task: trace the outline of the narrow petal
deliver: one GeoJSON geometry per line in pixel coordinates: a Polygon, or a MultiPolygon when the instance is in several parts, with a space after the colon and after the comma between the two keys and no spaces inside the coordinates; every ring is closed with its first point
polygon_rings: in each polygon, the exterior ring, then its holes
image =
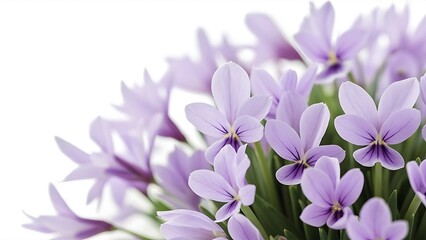
{"type": "Polygon", "coordinates": [[[384,238],[388,240],[401,240],[405,238],[407,236],[409,227],[407,221],[401,220],[396,220],[398,221],[394,221],[385,231],[386,232],[384,238]]]}
{"type": "Polygon", "coordinates": [[[224,205],[216,212],[215,217],[216,218],[215,222],[220,222],[224,221],[230,217],[238,213],[239,213],[241,206],[241,202],[239,201],[234,201],[236,200],[229,202],[224,205]]]}
{"type": "Polygon", "coordinates": [[[214,161],[215,158],[221,149],[228,144],[228,139],[226,138],[221,138],[208,147],[205,152],[205,157],[207,161],[208,162],[213,165],[214,161]]]}
{"type": "Polygon", "coordinates": [[[336,43],[336,54],[340,60],[346,60],[355,58],[358,53],[365,45],[367,38],[367,34],[365,31],[358,29],[352,28],[341,35],[338,39],[336,43]]]}
{"type": "Polygon", "coordinates": [[[283,74],[279,81],[280,84],[283,89],[287,91],[295,92],[298,80],[297,72],[292,69],[289,69],[283,74]]]}
{"type": "Polygon", "coordinates": [[[236,182],[237,168],[236,153],[232,146],[228,145],[226,145],[221,149],[217,155],[214,160],[214,169],[216,173],[220,175],[230,184],[233,189],[236,189],[237,185],[236,182]]]}
{"type": "Polygon", "coordinates": [[[345,152],[340,146],[336,145],[325,145],[321,146],[315,147],[306,152],[306,161],[310,166],[314,166],[316,162],[317,162],[319,158],[325,156],[335,158],[340,162],[344,159],[345,155],[345,152]]]}
{"type": "Polygon", "coordinates": [[[310,168],[305,170],[304,174],[302,176],[301,187],[304,194],[311,202],[321,207],[330,207],[334,204],[335,195],[333,185],[329,177],[322,171],[318,169],[310,168]]]}
{"type": "Polygon", "coordinates": [[[73,217],[76,217],[75,213],[71,210],[60,195],[59,193],[53,184],[49,184],[49,189],[50,199],[56,211],[61,215],[73,217]]]}
{"type": "Polygon", "coordinates": [[[284,122],[291,126],[296,132],[300,132],[299,126],[301,117],[303,113],[306,109],[308,107],[306,99],[301,95],[297,93],[287,91],[283,93],[281,98],[276,109],[276,119],[284,122]]]}
{"type": "Polygon", "coordinates": [[[233,200],[235,192],[222,176],[214,172],[207,170],[197,170],[190,174],[188,183],[193,192],[200,196],[200,197],[220,202],[228,202],[233,200]]]}
{"type": "Polygon", "coordinates": [[[384,200],[380,198],[375,197],[370,199],[365,203],[361,209],[360,214],[360,220],[363,225],[368,226],[372,231],[375,236],[384,236],[388,228],[391,224],[392,218],[391,212],[388,206],[384,200]]]}
{"type": "Polygon", "coordinates": [[[340,230],[345,228],[347,224],[347,222],[350,216],[354,215],[353,214],[352,210],[348,207],[346,207],[342,210],[333,212],[330,216],[327,221],[327,226],[331,228],[331,229],[340,230]]]}
{"type": "Polygon", "coordinates": [[[288,185],[293,185],[300,184],[303,172],[304,172],[305,168],[304,164],[298,163],[292,163],[294,164],[289,164],[284,166],[277,170],[276,174],[276,178],[281,184],[288,185]]]}
{"type": "Polygon", "coordinates": [[[374,239],[374,235],[371,230],[367,227],[369,225],[365,225],[359,222],[355,216],[350,216],[347,223],[346,230],[347,233],[350,239],[365,240],[367,240],[374,239]]]}
{"type": "Polygon", "coordinates": [[[222,112],[230,123],[235,121],[238,111],[245,102],[249,99],[250,95],[250,81],[248,76],[244,69],[237,64],[232,62],[228,62],[219,67],[214,74],[212,78],[212,94],[216,104],[220,112],[222,112]]]}
{"type": "Polygon", "coordinates": [[[420,164],[419,168],[420,174],[422,178],[423,182],[423,184],[426,188],[426,161],[423,160],[420,164]]]}
{"type": "Polygon", "coordinates": [[[249,206],[253,204],[254,203],[256,188],[256,186],[251,184],[245,186],[240,189],[238,194],[241,202],[244,206],[249,206]]]}
{"type": "Polygon", "coordinates": [[[375,126],[377,121],[377,109],[375,104],[373,100],[369,94],[361,87],[349,81],[348,81],[341,84],[338,95],[340,104],[343,110],[347,114],[356,115],[366,120],[375,126]]]}
{"type": "Polygon", "coordinates": [[[228,224],[228,229],[229,233],[233,240],[234,239],[255,240],[263,240],[263,239],[258,229],[243,215],[239,214],[236,214],[230,218],[228,224]]]}
{"type": "Polygon", "coordinates": [[[106,121],[100,117],[97,117],[92,123],[90,129],[90,136],[91,138],[104,152],[112,154],[113,150],[113,144],[111,136],[111,132],[108,125],[106,121]]]}
{"type": "Polygon", "coordinates": [[[230,130],[230,125],[227,121],[223,114],[219,112],[216,108],[207,104],[201,103],[194,103],[186,106],[185,111],[188,121],[192,123],[199,131],[207,135],[214,137],[222,137],[230,130]]]}
{"type": "Polygon", "coordinates": [[[323,63],[327,62],[328,58],[328,52],[332,49],[327,49],[326,47],[321,45],[319,41],[314,41],[312,40],[317,38],[316,36],[310,33],[304,32],[300,32],[294,36],[294,38],[302,51],[306,56],[307,57],[315,62],[322,63],[323,63]]]}
{"type": "Polygon", "coordinates": [[[274,99],[279,100],[280,96],[280,89],[276,80],[266,71],[262,69],[253,69],[250,76],[252,89],[254,95],[263,95],[272,96],[274,99]]]}
{"type": "Polygon", "coordinates": [[[331,208],[329,207],[321,207],[314,204],[311,204],[306,207],[303,210],[300,216],[300,219],[305,223],[312,226],[316,227],[320,227],[324,225],[329,217],[331,213],[331,208]]]}
{"type": "Polygon", "coordinates": [[[311,64],[306,70],[303,76],[301,77],[297,87],[297,92],[307,98],[311,92],[313,85],[316,79],[316,75],[318,67],[316,64],[311,64]]]}
{"type": "Polygon", "coordinates": [[[348,114],[339,116],[335,118],[335,126],[336,130],[340,136],[345,140],[353,144],[363,146],[370,144],[376,140],[377,132],[376,128],[372,124],[366,120],[356,115],[348,114]]]}
{"type": "Polygon", "coordinates": [[[320,170],[324,172],[330,179],[333,185],[333,189],[336,189],[338,185],[340,178],[340,167],[339,162],[336,158],[326,157],[322,157],[315,163],[315,168],[320,170]]]}
{"type": "Polygon", "coordinates": [[[420,111],[412,108],[403,109],[393,113],[386,119],[382,126],[380,130],[380,134],[384,142],[388,144],[398,144],[404,141],[414,134],[418,128],[420,124],[421,120],[420,111]]]}
{"type": "Polygon", "coordinates": [[[409,181],[412,188],[415,192],[422,192],[422,193],[426,192],[426,186],[424,185],[420,170],[420,168],[419,167],[415,161],[411,161],[406,164],[406,168],[409,181]]]}
{"type": "Polygon", "coordinates": [[[327,128],[330,116],[330,113],[327,107],[324,103],[318,103],[310,106],[304,111],[301,117],[300,124],[300,136],[303,148],[306,151],[314,147],[319,146],[320,142],[324,135],[327,128]]]}
{"type": "Polygon", "coordinates": [[[283,122],[276,120],[271,120],[266,123],[265,130],[265,136],[268,142],[271,146],[277,153],[279,155],[283,158],[289,160],[296,161],[300,160],[303,155],[301,140],[295,131],[287,124],[283,122]]]}
{"type": "Polygon", "coordinates": [[[358,169],[351,169],[342,177],[337,187],[336,194],[337,199],[339,203],[342,207],[346,207],[350,206],[357,200],[360,195],[363,188],[364,182],[364,178],[362,172],[358,169]]]}
{"type": "Polygon", "coordinates": [[[263,126],[256,118],[246,115],[237,118],[233,125],[235,132],[238,136],[241,141],[247,143],[251,143],[256,142],[262,139],[263,135],[263,126]]]}
{"type": "MultiPolygon", "coordinates": [[[[425,103],[426,105],[426,72],[420,79],[420,93],[421,99],[424,105],[425,103]]],[[[424,23],[426,23],[426,16],[424,19],[424,23]]],[[[426,24],[425,25],[426,27],[426,24]]]]}
{"type": "Polygon", "coordinates": [[[55,140],[62,153],[72,160],[78,164],[81,164],[90,162],[90,155],[68,142],[59,137],[55,137],[55,140]]]}
{"type": "Polygon", "coordinates": [[[399,110],[407,108],[412,108],[416,102],[418,98],[420,90],[418,81],[415,77],[399,81],[393,83],[384,91],[382,97],[381,95],[380,102],[378,108],[379,122],[383,123],[391,114],[399,110]]]}
{"type": "Polygon", "coordinates": [[[260,121],[265,118],[271,107],[272,101],[272,97],[264,95],[260,95],[262,96],[254,96],[252,97],[242,105],[237,114],[237,118],[240,116],[248,115],[253,117],[260,121]]]}

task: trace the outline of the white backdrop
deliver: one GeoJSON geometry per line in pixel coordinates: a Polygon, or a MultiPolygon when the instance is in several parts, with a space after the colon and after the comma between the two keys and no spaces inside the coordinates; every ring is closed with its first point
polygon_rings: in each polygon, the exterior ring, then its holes
{"type": "MultiPolygon", "coordinates": [[[[264,12],[270,14],[289,36],[296,32],[302,19],[309,11],[309,1],[222,1],[17,1],[0,2],[0,218],[0,239],[46,239],[45,235],[38,234],[21,228],[20,224],[28,222],[22,211],[35,215],[53,213],[47,191],[49,182],[57,183],[76,166],[60,153],[52,137],[58,135],[88,151],[97,150],[88,138],[88,125],[97,115],[110,116],[115,113],[109,104],[120,102],[120,80],[128,83],[141,82],[144,68],[148,69],[154,78],[160,77],[167,67],[164,57],[171,56],[179,57],[187,53],[197,58],[195,32],[198,26],[205,28],[213,43],[218,43],[223,33],[227,34],[233,42],[248,43],[255,41],[244,25],[244,15],[250,12],[264,12]]],[[[337,12],[337,27],[348,26],[359,12],[366,13],[377,5],[388,6],[390,1],[339,1],[334,4],[337,12]]],[[[85,191],[60,188],[65,184],[57,184],[59,189],[74,210],[80,213],[93,210],[94,206],[85,206],[85,191]]],[[[426,5],[420,2],[410,2],[416,6],[412,18],[418,21],[425,13],[426,5]]]]}

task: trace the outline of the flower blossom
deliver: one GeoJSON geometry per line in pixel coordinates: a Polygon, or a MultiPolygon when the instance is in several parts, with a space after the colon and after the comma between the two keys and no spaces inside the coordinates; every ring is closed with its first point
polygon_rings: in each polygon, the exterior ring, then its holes
{"type": "Polygon", "coordinates": [[[243,215],[241,214],[236,214],[229,219],[228,223],[228,227],[229,235],[233,238],[231,239],[252,240],[263,240],[263,238],[260,233],[258,229],[243,215]]]}
{"type": "Polygon", "coordinates": [[[314,168],[307,169],[302,177],[301,186],[303,193],[312,203],[304,209],[300,217],[303,222],[316,227],[322,226],[326,223],[331,229],[341,229],[345,228],[348,217],[353,213],[350,207],[359,197],[363,188],[364,180],[362,172],[358,169],[351,169],[340,179],[340,167],[337,158],[321,157],[317,162],[314,168]]]}
{"type": "Polygon", "coordinates": [[[419,198],[423,203],[426,207],[426,161],[422,161],[419,166],[415,161],[409,161],[406,166],[408,178],[411,186],[414,191],[419,198]]]}
{"type": "Polygon", "coordinates": [[[373,100],[364,89],[354,83],[348,82],[343,83],[339,90],[339,96],[340,104],[345,114],[337,117],[335,120],[335,127],[339,135],[345,140],[353,144],[366,147],[356,150],[353,155],[354,159],[361,165],[371,167],[378,161],[387,169],[395,170],[404,167],[404,160],[400,153],[388,146],[391,145],[401,143],[411,136],[418,129],[420,122],[420,112],[412,108],[418,98],[419,92],[419,84],[416,78],[405,79],[392,84],[384,91],[377,110],[373,100]]]}

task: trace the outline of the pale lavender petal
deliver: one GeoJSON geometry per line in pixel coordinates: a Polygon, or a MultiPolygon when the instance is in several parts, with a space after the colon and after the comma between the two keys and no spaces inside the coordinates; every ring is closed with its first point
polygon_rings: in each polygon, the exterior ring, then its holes
{"type": "Polygon", "coordinates": [[[64,181],[71,181],[84,179],[95,178],[99,175],[100,175],[103,170],[99,168],[99,166],[94,165],[90,164],[86,164],[80,166],[67,175],[64,179],[64,181]]]}
{"type": "Polygon", "coordinates": [[[346,60],[355,58],[358,53],[365,45],[367,39],[367,35],[368,35],[365,31],[358,29],[352,28],[341,35],[338,39],[336,43],[336,54],[338,58],[342,60],[346,60]]]}
{"type": "Polygon", "coordinates": [[[90,163],[90,155],[68,142],[59,137],[55,137],[55,140],[62,153],[66,155],[69,158],[78,164],[90,163]]]}
{"type": "Polygon", "coordinates": [[[111,136],[111,132],[106,121],[103,119],[99,117],[97,117],[92,123],[90,129],[90,136],[92,140],[98,144],[98,145],[104,152],[112,154],[113,152],[113,145],[111,136]]]}
{"type": "Polygon", "coordinates": [[[344,159],[345,156],[345,152],[340,146],[336,145],[323,145],[316,147],[312,148],[306,152],[306,161],[310,166],[314,166],[318,159],[324,156],[335,158],[340,162],[344,159]]]}
{"type": "Polygon", "coordinates": [[[70,209],[58,192],[54,185],[50,183],[49,186],[49,191],[50,199],[56,211],[61,215],[63,215],[71,217],[77,217],[74,212],[70,209]]]}
{"type": "Polygon", "coordinates": [[[205,157],[208,163],[213,164],[216,156],[223,147],[227,145],[228,138],[221,138],[208,147],[205,152],[205,157]]]}
{"type": "Polygon", "coordinates": [[[255,240],[263,240],[263,239],[258,229],[243,215],[239,214],[236,214],[230,218],[228,222],[228,229],[230,236],[234,239],[255,240]]]}
{"type": "MultiPolygon", "coordinates": [[[[103,176],[102,178],[98,178],[91,188],[90,188],[89,192],[87,196],[86,202],[89,203],[96,199],[101,199],[106,181],[107,181],[106,177],[103,176]]],[[[100,201],[99,202],[100,204],[100,201]]]]}
{"type": "Polygon", "coordinates": [[[334,190],[332,182],[328,176],[322,170],[311,168],[307,168],[302,176],[301,185],[302,190],[304,194],[312,203],[317,205],[321,207],[330,207],[334,204],[335,196],[334,190]]]}
{"type": "Polygon", "coordinates": [[[245,206],[249,206],[253,204],[254,202],[255,197],[256,187],[255,185],[249,184],[239,189],[238,195],[242,204],[245,206]]]}
{"type": "Polygon", "coordinates": [[[238,111],[245,102],[249,99],[250,95],[250,81],[248,76],[244,69],[238,65],[232,62],[228,62],[219,67],[214,74],[212,78],[212,94],[216,104],[220,112],[225,115],[227,120],[231,123],[235,121],[238,111]]]}
{"type": "Polygon", "coordinates": [[[320,83],[325,84],[330,83],[336,80],[341,78],[345,78],[347,74],[351,69],[351,63],[345,62],[338,62],[336,63],[330,64],[326,64],[322,70],[318,73],[316,80],[317,83],[320,83]]]}
{"type": "Polygon", "coordinates": [[[239,138],[242,142],[251,143],[256,142],[262,139],[263,135],[263,126],[256,118],[246,115],[237,118],[233,125],[235,132],[238,136],[239,138]]]}
{"type": "Polygon", "coordinates": [[[216,108],[207,104],[201,103],[194,103],[186,106],[185,111],[187,119],[201,132],[208,135],[215,137],[222,137],[230,130],[230,125],[227,121],[223,114],[219,112],[216,108]]]}
{"type": "Polygon", "coordinates": [[[423,184],[426,188],[426,161],[423,160],[420,164],[419,168],[420,174],[422,178],[423,182],[423,184]]]}
{"type": "Polygon", "coordinates": [[[345,114],[335,118],[335,126],[336,130],[340,136],[345,140],[353,144],[363,146],[368,145],[375,141],[378,133],[375,127],[369,122],[363,118],[356,115],[349,114],[345,114]]]}
{"type": "Polygon", "coordinates": [[[230,184],[233,189],[237,188],[236,180],[237,168],[236,153],[232,146],[228,145],[225,145],[219,152],[216,156],[214,160],[214,169],[216,173],[220,175],[230,184]]]}
{"type": "Polygon", "coordinates": [[[357,162],[364,166],[371,167],[377,162],[380,162],[382,165],[384,167],[391,170],[396,170],[402,168],[404,165],[404,160],[402,156],[395,150],[386,145],[374,143],[364,148],[359,149],[355,151],[353,156],[357,162]]]}
{"type": "Polygon", "coordinates": [[[320,170],[324,172],[330,179],[333,185],[333,189],[336,189],[340,180],[340,168],[339,161],[335,158],[328,157],[324,156],[325,157],[321,157],[317,162],[316,161],[315,168],[320,170]]]}
{"type": "Polygon", "coordinates": [[[302,144],[303,149],[306,151],[314,147],[319,146],[320,142],[324,135],[327,128],[330,116],[330,113],[325,103],[318,103],[310,106],[304,111],[301,117],[300,124],[300,136],[302,144]]]}
{"type": "Polygon", "coordinates": [[[401,220],[396,220],[398,221],[394,221],[385,231],[385,233],[384,238],[387,240],[402,240],[407,236],[409,228],[407,221],[401,220]]]}
{"type": "Polygon", "coordinates": [[[295,131],[287,124],[278,120],[270,120],[266,123],[265,130],[265,136],[268,142],[278,155],[285,159],[293,161],[297,161],[301,159],[304,153],[303,153],[301,141],[299,137],[295,131]]]}
{"type": "Polygon", "coordinates": [[[304,96],[306,98],[308,97],[311,92],[313,86],[316,78],[316,75],[318,67],[316,64],[311,64],[306,70],[303,76],[301,77],[297,87],[297,92],[304,96]]]}
{"type": "Polygon", "coordinates": [[[357,200],[360,195],[363,188],[364,182],[364,178],[362,172],[358,169],[351,169],[342,177],[338,185],[337,184],[336,194],[337,200],[342,207],[346,207],[350,206],[357,200]]]}
{"type": "Polygon", "coordinates": [[[351,82],[348,81],[341,84],[338,95],[340,104],[344,112],[348,114],[356,115],[367,120],[367,121],[376,126],[377,118],[377,109],[375,104],[373,100],[369,94],[365,90],[359,86],[351,82]]]}
{"type": "Polygon", "coordinates": [[[380,158],[382,166],[390,170],[396,170],[404,167],[405,163],[403,158],[399,152],[390,147],[386,145],[377,145],[379,146],[380,158]]]}
{"type": "Polygon", "coordinates": [[[372,231],[374,236],[384,236],[388,228],[391,224],[392,218],[391,212],[388,206],[384,200],[380,198],[375,197],[370,199],[365,203],[361,209],[360,214],[360,221],[363,225],[368,227],[372,231]]]}
{"type": "Polygon", "coordinates": [[[403,109],[395,112],[388,117],[383,124],[380,130],[380,135],[384,141],[388,144],[398,144],[404,141],[414,134],[420,125],[421,119],[420,113],[417,109],[409,108],[407,109],[403,109]]]}
{"type": "Polygon", "coordinates": [[[369,240],[374,239],[374,235],[372,231],[368,228],[368,225],[365,225],[359,222],[355,216],[350,216],[347,223],[346,230],[347,233],[350,238],[350,239],[365,240],[369,240]]]}
{"type": "MultiPolygon", "coordinates": [[[[420,93],[421,99],[424,104],[426,104],[426,72],[420,79],[420,93]]],[[[426,27],[426,16],[424,19],[425,25],[426,27]]]]}
{"type": "Polygon", "coordinates": [[[299,132],[299,128],[300,120],[301,116],[308,106],[305,98],[301,95],[297,93],[287,91],[283,93],[278,105],[276,109],[276,119],[284,122],[291,126],[297,132],[299,132]]]}
{"type": "Polygon", "coordinates": [[[298,79],[297,73],[294,70],[290,69],[291,70],[287,70],[281,77],[279,81],[280,84],[283,90],[290,91],[295,92],[296,90],[298,79]]]}
{"type": "Polygon", "coordinates": [[[320,227],[324,225],[332,212],[330,207],[321,207],[314,204],[311,204],[306,207],[303,210],[300,216],[300,219],[305,223],[312,226],[316,227],[320,227]]]}
{"type": "MultiPolygon", "coordinates": [[[[322,41],[330,47],[333,29],[334,24],[335,12],[333,6],[330,2],[326,2],[317,10],[311,2],[310,8],[312,19],[311,23],[312,23],[310,31],[316,32],[318,36],[322,37],[316,41],[322,41]]],[[[302,29],[304,27],[302,24],[302,29]]]]}
{"type": "Polygon", "coordinates": [[[275,101],[279,100],[280,96],[280,89],[277,82],[274,79],[268,72],[262,69],[253,69],[250,76],[251,82],[252,91],[254,95],[265,95],[274,97],[274,101],[275,101]]]}
{"type": "Polygon", "coordinates": [[[300,184],[302,176],[303,173],[306,167],[303,164],[299,163],[292,163],[294,164],[289,164],[284,166],[277,170],[276,174],[276,178],[281,184],[288,185],[293,185],[300,184]]]}
{"type": "Polygon", "coordinates": [[[272,97],[268,96],[253,96],[247,101],[246,101],[238,111],[237,115],[237,119],[238,117],[246,115],[251,116],[255,118],[259,121],[260,121],[265,118],[271,107],[272,101],[272,97]]]}
{"type": "Polygon", "coordinates": [[[379,122],[382,123],[393,113],[399,110],[407,108],[412,108],[416,102],[418,98],[420,90],[418,79],[414,78],[407,79],[392,83],[382,94],[378,108],[379,122]]]}
{"type": "Polygon", "coordinates": [[[410,184],[412,188],[415,192],[419,192],[424,193],[426,192],[426,187],[424,184],[422,176],[419,167],[415,161],[411,161],[406,164],[407,173],[410,184]]]}
{"type": "Polygon", "coordinates": [[[346,207],[342,210],[333,212],[330,216],[327,221],[327,227],[328,225],[331,229],[335,229],[338,230],[343,229],[346,227],[349,217],[353,215],[353,214],[352,210],[348,207],[346,207]]]}
{"type": "Polygon", "coordinates": [[[192,191],[201,197],[204,198],[220,202],[227,202],[232,201],[235,195],[235,192],[222,176],[214,172],[207,170],[197,170],[190,174],[188,184],[192,191]]]}
{"type": "Polygon", "coordinates": [[[239,201],[232,201],[230,202],[229,202],[224,205],[216,212],[215,217],[216,218],[215,222],[220,222],[224,221],[230,217],[238,213],[239,213],[241,206],[241,202],[239,201]]]}
{"type": "Polygon", "coordinates": [[[374,166],[375,163],[379,161],[379,151],[378,153],[376,144],[372,144],[368,146],[357,150],[353,153],[353,155],[354,159],[359,163],[364,166],[370,167],[374,166]]]}
{"type": "Polygon", "coordinates": [[[215,54],[215,50],[211,43],[210,42],[204,29],[200,28],[198,29],[197,30],[197,35],[198,45],[200,50],[200,54],[202,59],[202,63],[208,66],[212,69],[216,68],[215,54]]]}
{"type": "Polygon", "coordinates": [[[306,32],[300,32],[294,36],[294,38],[304,54],[310,59],[316,62],[321,63],[325,63],[328,61],[329,55],[329,49],[322,45],[316,36],[310,33],[306,32]]]}

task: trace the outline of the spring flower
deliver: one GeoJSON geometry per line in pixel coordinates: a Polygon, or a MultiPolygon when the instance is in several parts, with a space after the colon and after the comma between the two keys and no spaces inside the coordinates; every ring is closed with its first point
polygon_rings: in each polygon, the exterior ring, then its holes
{"type": "Polygon", "coordinates": [[[344,229],[348,218],[352,213],[350,206],[357,200],[361,193],[364,182],[364,178],[361,171],[357,169],[350,170],[340,179],[340,167],[337,158],[321,157],[317,162],[314,168],[307,169],[302,176],[301,187],[304,194],[312,203],[304,209],[300,217],[302,221],[312,226],[319,227],[325,224],[333,229],[344,229]]]}
{"type": "Polygon", "coordinates": [[[247,184],[245,179],[245,175],[250,165],[250,161],[245,153],[246,145],[241,146],[236,153],[230,145],[226,146],[219,152],[214,161],[214,171],[204,170],[198,170],[191,173],[188,183],[191,189],[198,195],[203,198],[226,203],[217,212],[215,216],[218,223],[227,219],[231,216],[237,214],[240,210],[241,205],[248,206],[253,204],[255,195],[255,185],[247,184]]]}
{"type": "Polygon", "coordinates": [[[334,9],[330,2],[326,2],[321,8],[316,9],[312,3],[311,8],[311,15],[304,19],[299,33],[295,34],[295,40],[304,54],[311,60],[324,66],[324,68],[319,74],[317,80],[320,81],[326,81],[344,76],[350,70],[346,63],[350,60],[354,59],[358,53],[364,46],[367,39],[364,31],[357,28],[350,29],[339,36],[335,43],[332,42],[332,37],[335,12],[334,14],[334,9]]]}
{"type": "Polygon", "coordinates": [[[236,214],[229,219],[228,223],[228,227],[229,235],[233,238],[231,239],[252,240],[263,240],[263,239],[259,231],[245,216],[240,214],[236,214]]]}
{"type": "Polygon", "coordinates": [[[420,114],[418,110],[412,108],[418,98],[419,92],[419,84],[416,78],[410,78],[392,84],[384,91],[377,110],[373,100],[364,89],[355,84],[350,82],[346,82],[342,84],[339,90],[339,98],[342,109],[346,114],[335,118],[335,127],[340,136],[347,141],[353,144],[361,146],[368,146],[355,151],[353,155],[356,161],[362,165],[371,167],[378,161],[386,168],[394,170],[404,167],[404,158],[395,150],[388,146],[402,142],[411,136],[417,129],[420,123],[420,114]]]}
{"type": "Polygon", "coordinates": [[[303,113],[300,120],[300,135],[293,128],[283,121],[275,120],[269,120],[265,127],[265,136],[268,142],[278,155],[285,159],[294,162],[280,168],[276,173],[276,177],[280,183],[287,185],[299,184],[303,173],[306,168],[313,167],[318,159],[322,156],[336,157],[339,161],[343,160],[345,153],[342,148],[336,145],[329,145],[319,146],[322,138],[323,137],[328,125],[330,114],[326,105],[322,103],[310,105],[303,113]]]}
{"type": "Polygon", "coordinates": [[[402,240],[408,235],[408,225],[406,221],[400,220],[392,222],[392,217],[390,209],[383,199],[375,197],[368,200],[361,209],[359,220],[354,216],[351,216],[348,221],[346,228],[347,233],[350,238],[359,240],[382,239],[402,240]]]}
{"type": "Polygon", "coordinates": [[[113,226],[107,222],[79,217],[69,208],[54,186],[50,183],[49,188],[50,198],[53,205],[58,214],[54,216],[40,216],[36,218],[29,216],[33,222],[29,224],[25,224],[24,227],[37,231],[45,233],[52,233],[57,235],[57,239],[71,240],[74,239],[85,239],[103,232],[113,230],[113,226]]]}
{"type": "Polygon", "coordinates": [[[252,143],[260,140],[263,136],[263,127],[260,122],[267,114],[271,105],[271,99],[266,96],[260,96],[250,97],[250,81],[247,74],[241,67],[234,63],[230,62],[223,65],[214,73],[212,81],[212,94],[217,106],[217,109],[207,104],[201,103],[197,103],[189,104],[185,110],[187,119],[201,132],[217,139],[206,151],[205,155],[208,162],[212,163],[214,158],[223,146],[230,145],[236,150],[244,143],[252,143]]]}
{"type": "Polygon", "coordinates": [[[422,161],[419,166],[415,161],[411,161],[407,163],[406,167],[409,181],[411,186],[413,190],[419,198],[423,203],[426,207],[426,161],[422,161]]]}
{"type": "Polygon", "coordinates": [[[179,239],[205,239],[226,240],[226,234],[220,226],[212,220],[206,216],[201,213],[196,211],[179,209],[179,210],[166,211],[158,212],[157,215],[166,221],[160,227],[160,231],[163,237],[164,236],[166,240],[179,239]]]}
{"type": "MultiPolygon", "coordinates": [[[[423,109],[422,114],[424,119],[424,117],[426,114],[426,110],[423,110],[426,109],[426,74],[424,74],[420,79],[420,102],[421,108],[419,109],[423,109]]],[[[426,124],[422,129],[422,133],[423,139],[425,139],[426,141],[426,124]]]]}

